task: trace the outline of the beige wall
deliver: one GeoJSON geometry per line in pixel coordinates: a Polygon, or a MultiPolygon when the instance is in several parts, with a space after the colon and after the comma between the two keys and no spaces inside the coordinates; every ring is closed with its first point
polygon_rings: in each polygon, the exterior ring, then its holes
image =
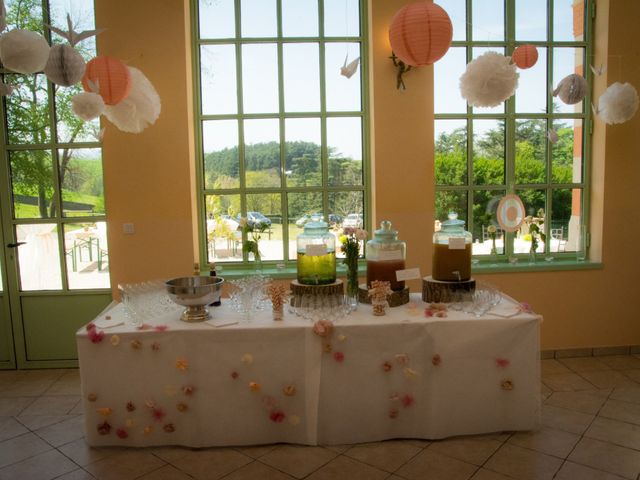
{"type": "MultiPolygon", "coordinates": [[[[124,59],[129,65],[139,68],[152,80],[163,100],[163,110],[158,123],[139,135],[125,134],[108,125],[104,140],[105,186],[110,229],[109,240],[113,283],[191,273],[194,252],[192,178],[193,153],[189,126],[192,122],[185,8],[181,1],[125,0],[96,0],[97,25],[109,29],[99,36],[99,51],[124,59]],[[137,231],[132,237],[121,234],[123,222],[134,222],[137,231]]],[[[632,250],[640,238],[640,204],[635,193],[640,182],[640,114],[629,123],[605,128],[597,119],[595,127],[592,207],[595,252],[602,252],[603,270],[482,275],[516,298],[529,302],[545,319],[542,329],[542,348],[559,348],[640,344],[640,327],[634,301],[640,290],[635,282],[640,259],[632,250]]],[[[406,76],[407,92],[397,92],[385,31],[392,14],[408,1],[394,0],[371,0],[371,75],[374,220],[391,219],[409,244],[408,266],[419,266],[424,274],[430,272],[434,197],[433,178],[433,92],[432,68],[422,68],[411,72],[406,76]]],[[[596,80],[597,91],[622,78],[640,88],[640,34],[633,19],[640,18],[640,2],[598,1],[597,55],[608,56],[609,77],[596,80]],[[614,55],[623,55],[625,59],[619,66],[614,55]]]]}

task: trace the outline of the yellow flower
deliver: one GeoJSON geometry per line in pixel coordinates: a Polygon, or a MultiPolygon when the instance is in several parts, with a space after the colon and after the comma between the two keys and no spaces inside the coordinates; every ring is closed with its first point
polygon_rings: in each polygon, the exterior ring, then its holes
{"type": "Polygon", "coordinates": [[[188,362],[187,360],[183,358],[180,358],[176,360],[176,367],[178,370],[185,371],[188,369],[188,362]]]}

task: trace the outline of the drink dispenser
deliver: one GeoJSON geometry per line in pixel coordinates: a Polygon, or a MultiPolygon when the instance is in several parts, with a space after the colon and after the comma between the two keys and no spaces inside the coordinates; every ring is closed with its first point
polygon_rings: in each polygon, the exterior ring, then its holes
{"type": "Polygon", "coordinates": [[[448,220],[442,222],[440,231],[434,233],[433,240],[433,253],[432,276],[434,280],[445,281],[465,281],[470,279],[471,275],[472,234],[464,229],[465,222],[458,219],[457,213],[451,212],[448,216],[448,220]]]}
{"type": "Polygon", "coordinates": [[[322,285],[334,283],[336,280],[336,259],[335,246],[336,240],[334,235],[329,232],[328,224],[322,221],[319,216],[313,216],[311,221],[306,223],[304,227],[304,232],[297,236],[297,279],[299,283],[306,285],[322,285]]]}
{"type": "Polygon", "coordinates": [[[381,222],[380,229],[376,230],[372,239],[367,242],[367,287],[371,288],[371,282],[375,280],[382,281],[389,281],[391,289],[395,291],[400,291],[404,289],[405,285],[405,281],[397,281],[396,276],[396,271],[405,269],[406,247],[405,242],[397,240],[398,232],[392,229],[392,223],[386,220],[381,222]]]}

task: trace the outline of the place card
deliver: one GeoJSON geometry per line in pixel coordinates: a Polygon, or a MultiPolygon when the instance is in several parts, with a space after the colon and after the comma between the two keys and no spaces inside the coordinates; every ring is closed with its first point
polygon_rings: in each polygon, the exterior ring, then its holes
{"type": "Polygon", "coordinates": [[[213,319],[215,320],[210,320],[206,321],[206,323],[215,327],[221,327],[233,325],[240,323],[236,320],[230,319],[213,319]]]}
{"type": "Polygon", "coordinates": [[[396,271],[396,277],[397,281],[402,281],[409,280],[418,279],[422,278],[419,268],[413,268],[409,269],[401,270],[396,271]]]}
{"type": "Polygon", "coordinates": [[[327,246],[324,244],[310,244],[305,247],[305,251],[306,255],[311,256],[319,256],[326,255],[327,253],[327,246]]]}
{"type": "Polygon", "coordinates": [[[402,252],[398,250],[390,250],[388,251],[382,250],[378,252],[378,260],[382,261],[397,260],[401,260],[403,259],[402,254],[402,252]]]}
{"type": "Polygon", "coordinates": [[[463,250],[465,249],[465,238],[463,237],[449,237],[448,249],[463,250]]]}

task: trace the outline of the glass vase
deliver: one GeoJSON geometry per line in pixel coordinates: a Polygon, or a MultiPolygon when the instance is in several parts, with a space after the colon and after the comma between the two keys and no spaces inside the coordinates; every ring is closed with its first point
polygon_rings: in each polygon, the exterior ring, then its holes
{"type": "Polygon", "coordinates": [[[357,309],[358,303],[358,291],[359,287],[358,278],[358,266],[357,257],[354,259],[347,259],[347,280],[346,291],[351,311],[357,309]]]}
{"type": "Polygon", "coordinates": [[[529,252],[529,264],[535,264],[537,259],[536,253],[537,245],[536,246],[533,242],[532,244],[529,252]]]}
{"type": "Polygon", "coordinates": [[[496,246],[495,241],[495,239],[492,240],[492,245],[489,257],[492,264],[497,264],[498,260],[498,255],[496,246]]]}

